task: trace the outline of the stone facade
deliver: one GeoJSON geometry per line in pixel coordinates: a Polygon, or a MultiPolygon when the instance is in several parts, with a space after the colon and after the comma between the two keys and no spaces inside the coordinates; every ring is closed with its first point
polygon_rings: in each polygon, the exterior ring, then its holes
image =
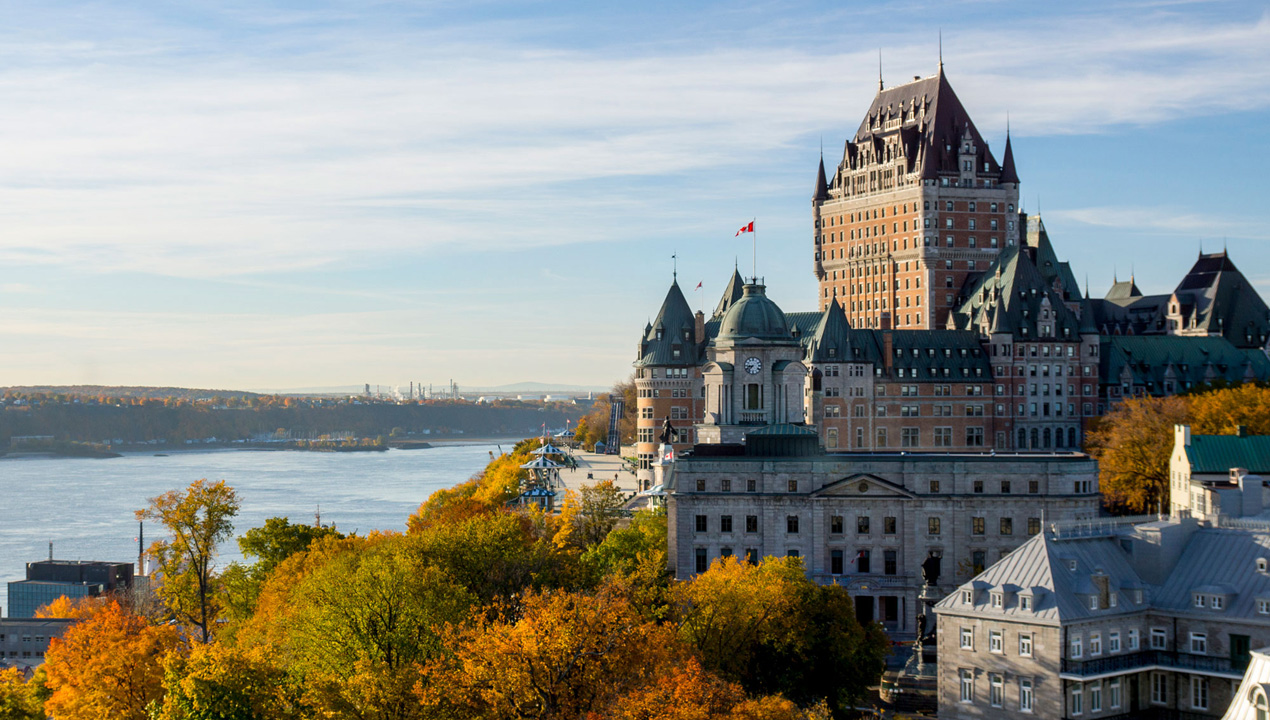
{"type": "MultiPolygon", "coordinates": [[[[699,452],[677,459],[668,476],[669,561],[678,579],[689,578],[723,555],[750,558],[797,556],[803,558],[809,575],[818,582],[845,585],[852,593],[862,620],[877,620],[895,635],[913,635],[921,583],[920,564],[933,554],[943,558],[942,592],[949,590],[1014,549],[1049,521],[1095,518],[1100,505],[1094,461],[1080,454],[965,455],[864,453],[794,456],[741,455],[742,449],[720,447],[716,452],[732,449],[733,455],[713,456],[699,452]]],[[[747,446],[742,452],[763,452],[747,446]]]]}

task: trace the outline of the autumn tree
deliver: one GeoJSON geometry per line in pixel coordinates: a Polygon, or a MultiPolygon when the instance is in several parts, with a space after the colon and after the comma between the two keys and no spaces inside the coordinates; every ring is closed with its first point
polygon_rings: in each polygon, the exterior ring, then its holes
{"type": "Polygon", "coordinates": [[[494,618],[478,617],[472,626],[454,631],[447,643],[450,653],[429,664],[418,687],[426,711],[436,714],[452,713],[485,720],[528,718],[571,720],[610,709],[621,696],[652,681],[672,660],[676,645],[671,628],[643,620],[620,593],[605,588],[592,595],[562,591],[526,592],[519,603],[505,604],[494,618]]]}
{"type": "Polygon", "coordinates": [[[1099,420],[1088,438],[1088,449],[1099,462],[1100,488],[1107,503],[1113,508],[1124,508],[1130,512],[1143,513],[1154,512],[1168,497],[1169,464],[1174,426],[1188,421],[1188,403],[1185,398],[1174,396],[1161,398],[1149,397],[1126,399],[1099,420]]]}
{"type": "Polygon", "coordinates": [[[612,480],[602,480],[590,485],[584,485],[576,492],[569,490],[562,505],[561,514],[566,530],[560,539],[584,548],[595,545],[603,541],[617,524],[623,513],[627,499],[612,480]]]}
{"type": "Polygon", "coordinates": [[[61,720],[96,720],[107,717],[125,720],[147,720],[147,707],[162,699],[163,658],[168,653],[184,647],[176,629],[165,625],[156,626],[112,600],[100,606],[88,617],[67,629],[62,636],[51,641],[45,659],[48,690],[52,693],[45,704],[45,711],[61,720]]]}
{"type": "Polygon", "coordinates": [[[222,481],[211,483],[204,479],[192,483],[186,492],[172,491],[151,499],[149,507],[137,513],[139,519],[152,519],[160,521],[171,535],[171,539],[155,542],[149,550],[158,562],[163,582],[156,591],[179,621],[197,627],[200,641],[209,642],[214,624],[221,610],[215,591],[215,562],[218,545],[232,536],[232,518],[238,513],[239,503],[236,492],[222,481]]]}
{"type": "Polygon", "coordinates": [[[670,594],[672,577],[667,568],[667,518],[665,506],[661,506],[636,512],[628,526],[612,529],[602,542],[592,546],[583,553],[581,560],[583,566],[594,578],[621,586],[628,597],[646,618],[661,620],[668,618],[671,603],[670,594]]]}
{"type": "Polygon", "coordinates": [[[37,691],[33,684],[27,681],[23,672],[14,666],[10,668],[0,668],[0,718],[7,720],[43,720],[47,717],[37,691]]]}
{"type": "Polygon", "coordinates": [[[195,644],[188,656],[181,653],[169,653],[163,660],[163,698],[161,706],[151,716],[151,720],[285,720],[301,718],[298,692],[294,685],[288,682],[284,671],[269,659],[261,647],[243,651],[221,643],[195,644]]]}
{"type": "Polygon", "coordinates": [[[783,694],[806,705],[825,697],[835,712],[846,712],[881,675],[889,643],[878,628],[861,628],[855,617],[853,601],[841,587],[820,587],[807,578],[799,560],[769,558],[756,567],[729,557],[714,562],[707,572],[674,587],[681,637],[695,652],[705,667],[757,694],[783,694]]]}
{"type": "Polygon", "coordinates": [[[265,577],[282,561],[294,554],[305,550],[316,540],[328,537],[344,537],[333,528],[290,523],[288,518],[273,517],[266,520],[264,526],[250,529],[238,538],[238,545],[245,558],[256,558],[253,564],[231,563],[219,577],[220,604],[227,619],[235,626],[251,614],[265,577]]]}
{"type": "Polygon", "coordinates": [[[1232,387],[1216,389],[1206,392],[1188,395],[1190,423],[1195,434],[1235,434],[1242,425],[1250,435],[1270,435],[1270,386],[1260,383],[1248,383],[1232,387]]]}

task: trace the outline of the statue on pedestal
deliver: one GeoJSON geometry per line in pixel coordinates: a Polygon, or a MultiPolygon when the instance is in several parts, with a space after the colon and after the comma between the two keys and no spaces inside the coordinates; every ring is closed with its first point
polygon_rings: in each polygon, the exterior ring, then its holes
{"type": "Polygon", "coordinates": [[[666,416],[659,439],[662,444],[670,444],[678,441],[679,433],[671,424],[669,416],[666,416]]]}

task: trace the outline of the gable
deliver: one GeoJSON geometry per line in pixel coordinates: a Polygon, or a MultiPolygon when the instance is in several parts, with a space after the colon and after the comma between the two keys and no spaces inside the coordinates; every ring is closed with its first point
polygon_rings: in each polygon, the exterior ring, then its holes
{"type": "Polygon", "coordinates": [[[856,473],[830,483],[809,494],[813,498],[822,497],[872,499],[912,499],[916,496],[901,486],[869,473],[856,473]]]}

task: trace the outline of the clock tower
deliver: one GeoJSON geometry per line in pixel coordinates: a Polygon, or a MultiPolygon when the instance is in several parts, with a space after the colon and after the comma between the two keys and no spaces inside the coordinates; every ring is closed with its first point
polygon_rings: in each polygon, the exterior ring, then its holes
{"type": "Polygon", "coordinates": [[[765,287],[756,278],[743,286],[743,294],[727,311],[719,321],[718,332],[706,348],[706,363],[703,369],[704,399],[703,423],[697,427],[701,443],[742,443],[747,432],[758,427],[788,423],[803,423],[805,419],[803,391],[808,370],[802,362],[805,354],[801,341],[779,307],[765,295],[765,287]]]}

